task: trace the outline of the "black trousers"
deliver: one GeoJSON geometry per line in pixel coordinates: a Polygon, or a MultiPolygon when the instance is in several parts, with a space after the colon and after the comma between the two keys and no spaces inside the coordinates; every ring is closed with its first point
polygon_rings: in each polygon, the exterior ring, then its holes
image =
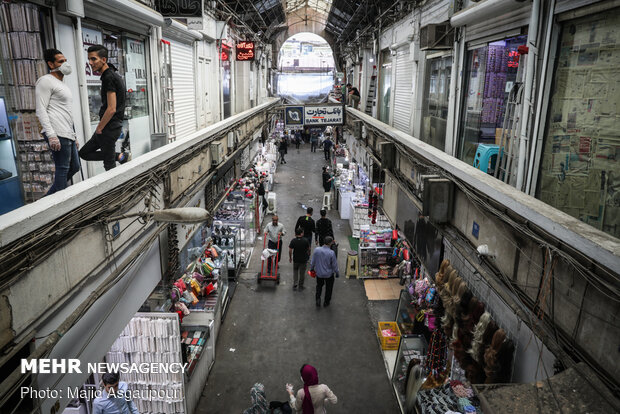
{"type": "Polygon", "coordinates": [[[89,161],[103,161],[104,167],[106,171],[116,167],[116,151],[115,149],[116,141],[120,135],[122,128],[122,124],[112,126],[108,125],[103,129],[102,134],[93,134],[91,138],[84,145],[79,151],[79,156],[83,159],[89,161]]]}
{"type": "Polygon", "coordinates": [[[326,286],[324,303],[330,304],[332,293],[335,278],[333,274],[330,278],[321,278],[317,276],[316,281],[317,279],[316,294],[316,300],[320,302],[323,286],[324,285],[326,286]]]}

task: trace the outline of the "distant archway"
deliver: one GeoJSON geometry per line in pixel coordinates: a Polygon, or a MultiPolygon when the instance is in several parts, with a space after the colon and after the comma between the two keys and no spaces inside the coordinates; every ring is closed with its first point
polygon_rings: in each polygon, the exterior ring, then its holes
{"type": "Polygon", "coordinates": [[[292,36],[283,43],[278,54],[278,94],[291,102],[300,103],[315,103],[325,101],[334,83],[334,72],[335,64],[333,51],[325,39],[318,35],[306,31],[292,36]]]}

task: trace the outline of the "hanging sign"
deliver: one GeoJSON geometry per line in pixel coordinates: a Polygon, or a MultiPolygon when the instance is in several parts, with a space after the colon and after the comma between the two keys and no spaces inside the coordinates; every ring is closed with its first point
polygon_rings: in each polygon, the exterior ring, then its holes
{"type": "Polygon", "coordinates": [[[163,17],[202,17],[203,13],[203,0],[155,0],[155,8],[163,17]]]}
{"type": "Polygon", "coordinates": [[[342,125],[344,120],[344,109],[342,105],[324,105],[320,106],[304,106],[304,125],[342,125]]]}
{"type": "Polygon", "coordinates": [[[243,41],[245,42],[240,42],[236,44],[236,61],[253,61],[255,57],[255,43],[251,41],[243,41]]]}
{"type": "Polygon", "coordinates": [[[299,129],[303,128],[304,122],[304,106],[287,106],[285,109],[285,129],[299,129]]]}

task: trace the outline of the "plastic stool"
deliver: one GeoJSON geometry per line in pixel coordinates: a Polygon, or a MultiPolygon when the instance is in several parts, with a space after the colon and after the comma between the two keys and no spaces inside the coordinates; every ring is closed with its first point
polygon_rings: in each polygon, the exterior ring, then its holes
{"type": "Polygon", "coordinates": [[[326,210],[330,210],[331,209],[332,197],[332,193],[330,192],[325,192],[323,198],[323,200],[322,209],[326,210]]]}
{"type": "Polygon", "coordinates": [[[345,274],[346,278],[350,278],[352,276],[356,278],[358,278],[358,254],[356,251],[350,250],[348,253],[346,267],[346,272],[345,274]]]}

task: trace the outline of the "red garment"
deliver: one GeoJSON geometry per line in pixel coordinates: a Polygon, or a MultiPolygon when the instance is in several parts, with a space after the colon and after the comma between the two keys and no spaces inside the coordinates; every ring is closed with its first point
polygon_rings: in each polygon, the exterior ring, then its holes
{"type": "Polygon", "coordinates": [[[302,412],[305,414],[314,414],[314,408],[309,390],[309,386],[318,385],[318,373],[314,367],[307,364],[302,368],[301,375],[304,382],[304,399],[302,405],[302,412]]]}

